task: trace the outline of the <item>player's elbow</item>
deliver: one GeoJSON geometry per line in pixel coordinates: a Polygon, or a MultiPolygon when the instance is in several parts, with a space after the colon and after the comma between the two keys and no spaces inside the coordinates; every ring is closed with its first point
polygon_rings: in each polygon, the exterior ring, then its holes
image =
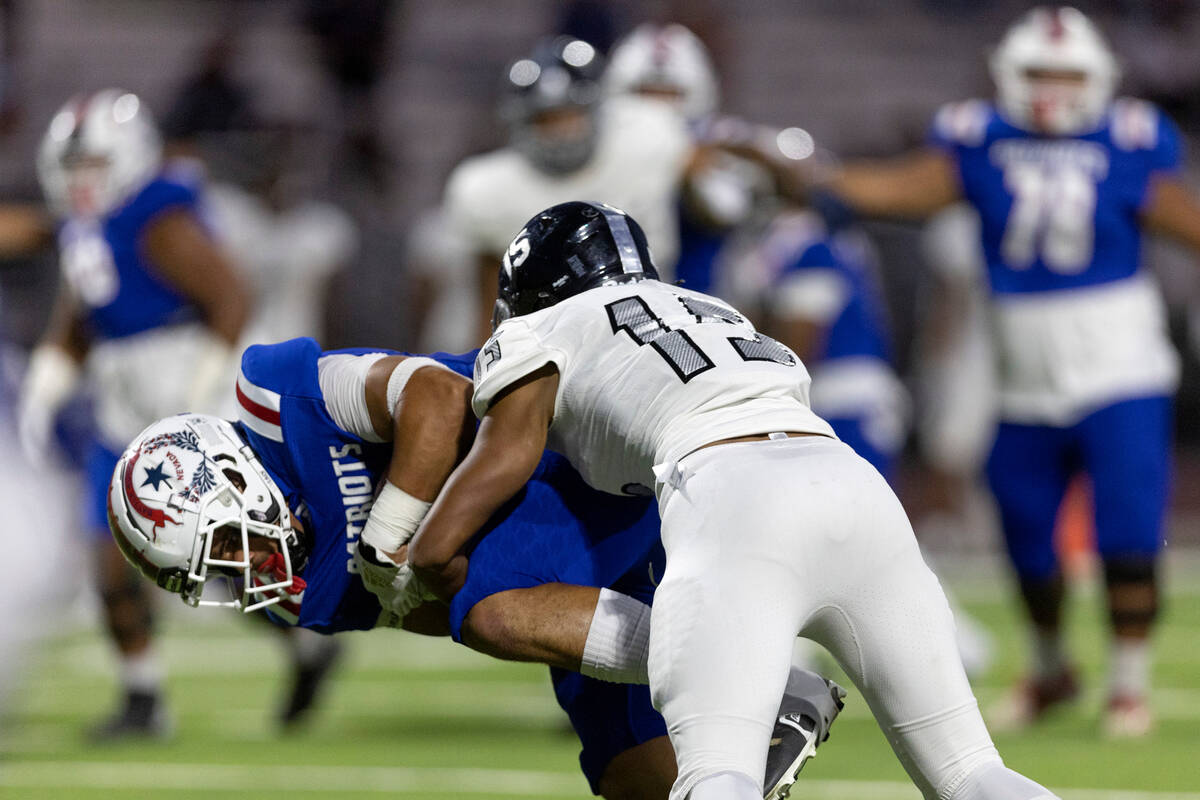
{"type": "Polygon", "coordinates": [[[448,569],[450,562],[457,553],[457,549],[444,541],[432,541],[427,537],[418,536],[410,542],[408,553],[408,562],[418,578],[427,583],[440,581],[448,569]]]}

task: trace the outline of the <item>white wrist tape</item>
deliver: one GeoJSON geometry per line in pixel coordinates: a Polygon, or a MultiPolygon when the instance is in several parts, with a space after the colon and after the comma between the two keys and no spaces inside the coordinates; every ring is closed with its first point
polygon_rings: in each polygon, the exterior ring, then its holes
{"type": "Polygon", "coordinates": [[[81,379],[81,369],[78,363],[59,346],[43,344],[37,347],[31,355],[21,391],[20,404],[22,411],[38,408],[42,412],[53,416],[71,395],[81,379]]]}
{"type": "Polygon", "coordinates": [[[45,464],[56,415],[73,393],[81,378],[81,367],[60,347],[53,345],[40,345],[31,356],[19,396],[17,417],[19,439],[23,452],[32,463],[45,464]]]}
{"type": "Polygon", "coordinates": [[[389,414],[394,414],[397,403],[407,383],[415,371],[424,367],[433,367],[449,371],[447,367],[430,358],[419,356],[405,358],[395,367],[388,380],[386,399],[389,414]]]}
{"type": "Polygon", "coordinates": [[[216,336],[205,336],[198,348],[193,364],[192,377],[185,400],[186,407],[180,410],[186,412],[214,413],[219,410],[225,395],[231,395],[236,375],[235,349],[216,336]]]}
{"type": "Polygon", "coordinates": [[[650,628],[650,606],[630,596],[602,588],[586,641],[579,671],[583,675],[610,682],[644,685],[648,683],[648,659],[650,628]]]}
{"type": "Polygon", "coordinates": [[[362,541],[374,547],[380,554],[393,553],[410,540],[431,506],[431,502],[421,501],[389,482],[385,482],[370,511],[361,536],[362,541]]]}

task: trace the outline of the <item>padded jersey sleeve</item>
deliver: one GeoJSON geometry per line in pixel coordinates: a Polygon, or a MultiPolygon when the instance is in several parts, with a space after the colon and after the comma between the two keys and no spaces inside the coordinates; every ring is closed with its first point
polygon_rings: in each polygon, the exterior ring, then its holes
{"type": "Polygon", "coordinates": [[[537,331],[522,318],[508,320],[501,324],[476,357],[474,372],[475,391],[473,397],[473,409],[477,417],[482,418],[487,412],[491,404],[502,391],[519,380],[549,363],[555,364],[561,373],[564,369],[566,360],[565,355],[560,349],[547,345],[537,331]]]}
{"type": "Polygon", "coordinates": [[[1182,166],[1183,158],[1180,133],[1178,128],[1170,118],[1160,110],[1154,108],[1157,125],[1157,134],[1155,138],[1155,143],[1149,154],[1150,167],[1152,171],[1178,172],[1182,166]]]}
{"type": "Polygon", "coordinates": [[[140,228],[148,224],[158,216],[168,211],[178,209],[198,214],[199,193],[197,185],[188,182],[160,177],[148,184],[131,202],[125,214],[135,227],[140,228]]]}
{"type": "Polygon", "coordinates": [[[935,114],[927,139],[927,144],[943,151],[952,156],[957,156],[960,148],[978,146],[983,143],[991,116],[989,106],[980,99],[944,104],[935,114]]]}

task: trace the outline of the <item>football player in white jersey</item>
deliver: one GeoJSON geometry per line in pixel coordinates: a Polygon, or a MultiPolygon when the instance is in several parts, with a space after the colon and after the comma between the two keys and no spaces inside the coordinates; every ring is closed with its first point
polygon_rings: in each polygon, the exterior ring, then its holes
{"type": "Polygon", "coordinates": [[[425,584],[442,597],[452,596],[463,579],[459,549],[526,482],[546,445],[565,455],[591,486],[616,494],[656,494],[667,561],[651,620],[649,674],[654,701],[666,720],[679,767],[672,800],[757,799],[778,697],[789,671],[793,641],[802,633],[827,647],[859,687],[905,768],[927,798],[1035,800],[1053,793],[1004,766],[986,730],[956,652],[952,618],[936,579],[924,564],[902,508],[880,474],[843,444],[808,406],[808,373],[792,351],[759,333],[735,310],[716,298],[659,282],[642,229],[627,214],[600,203],[570,202],[543,211],[527,223],[506,251],[495,309],[496,331],[476,358],[473,406],[482,423],[470,452],[448,481],[409,545],[408,562],[425,584]]]}
{"type": "Polygon", "coordinates": [[[1175,124],[1151,104],[1131,98],[1113,98],[1120,73],[1115,57],[1094,24],[1077,9],[1035,8],[1011,27],[991,57],[996,101],[973,100],[945,105],[934,121],[929,147],[890,162],[848,164],[827,186],[840,202],[865,215],[921,218],[962,199],[978,211],[999,372],[999,426],[986,468],[1028,618],[1033,656],[1031,674],[1002,710],[1005,723],[1027,724],[1080,692],[1061,628],[1065,581],[1052,540],[1058,510],[1070,480],[1080,472],[1091,481],[1097,545],[1104,572],[1111,635],[1104,731],[1112,736],[1139,736],[1150,732],[1150,639],[1158,613],[1159,571],[1171,482],[1172,398],[1179,376],[1178,358],[1167,335],[1165,311],[1153,279],[1139,261],[1143,233],[1163,233],[1200,254],[1200,204],[1179,176],[1180,148],[1175,124]]]}
{"type": "Polygon", "coordinates": [[[509,146],[462,161],[449,176],[443,206],[450,231],[468,248],[477,264],[478,302],[477,344],[487,336],[499,262],[514,230],[539,209],[577,197],[594,198],[628,208],[646,223],[646,230],[665,264],[673,264],[677,248],[675,205],[676,192],[692,146],[684,119],[663,104],[637,97],[602,98],[602,57],[589,43],[564,36],[540,42],[531,55],[508,66],[500,112],[509,132],[509,146]]]}

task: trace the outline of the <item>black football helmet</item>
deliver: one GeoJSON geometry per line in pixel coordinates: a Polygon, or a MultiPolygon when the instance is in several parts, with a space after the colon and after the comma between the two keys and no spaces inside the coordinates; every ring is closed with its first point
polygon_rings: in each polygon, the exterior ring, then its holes
{"type": "Polygon", "coordinates": [[[596,113],[603,94],[600,80],[603,70],[602,57],[593,46],[579,39],[561,36],[539,41],[530,56],[510,64],[505,73],[503,96],[500,107],[501,117],[508,127],[510,144],[540,170],[553,174],[571,173],[585,164],[594,152],[597,135],[596,113]],[[575,123],[555,126],[550,120],[554,111],[579,110],[583,117],[575,123]]]}
{"type": "Polygon", "coordinates": [[[524,315],[553,305],[566,298],[595,287],[658,278],[645,236],[639,224],[623,211],[602,203],[573,201],[551,207],[535,215],[515,237],[504,256],[499,278],[499,291],[493,314],[493,329],[510,317],[524,315]]]}

